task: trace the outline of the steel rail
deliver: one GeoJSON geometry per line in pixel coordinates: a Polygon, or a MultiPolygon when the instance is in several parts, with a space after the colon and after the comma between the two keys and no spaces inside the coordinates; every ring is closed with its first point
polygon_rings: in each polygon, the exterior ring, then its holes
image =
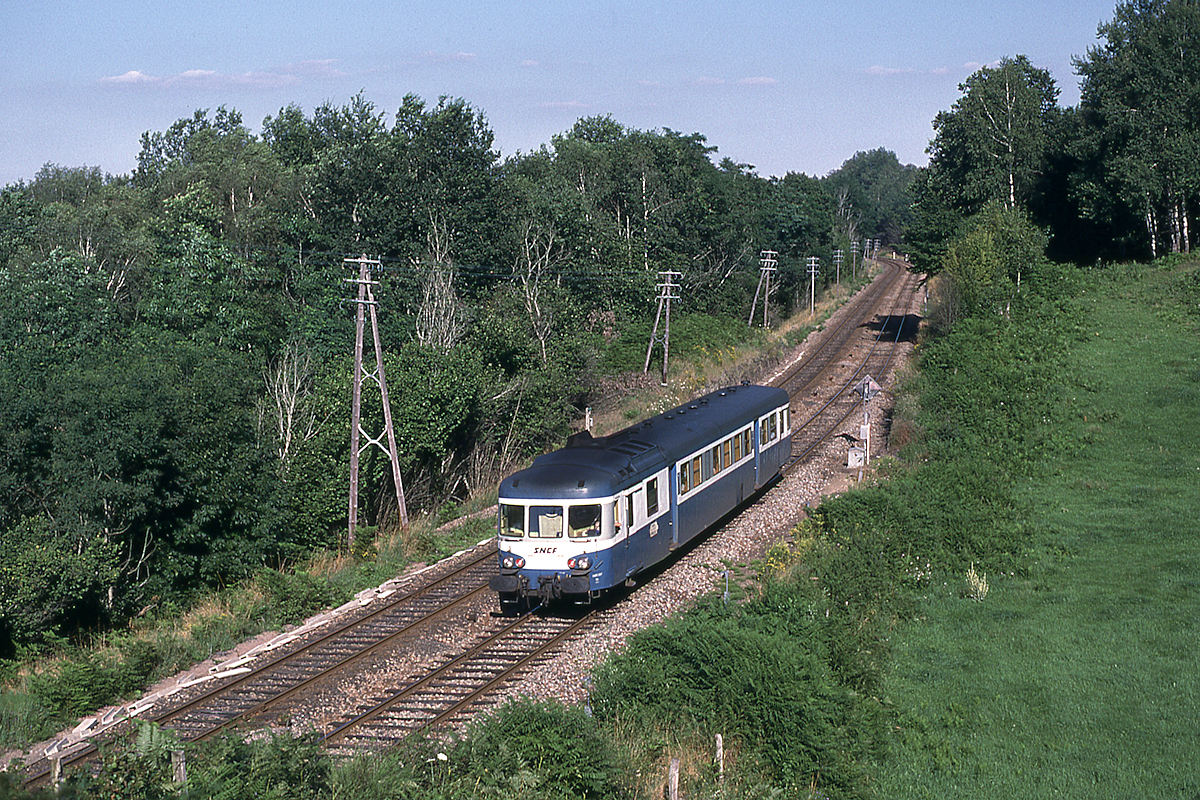
{"type": "MultiPolygon", "coordinates": [[[[366,614],[349,619],[304,642],[295,649],[282,651],[250,672],[218,685],[180,704],[144,719],[164,726],[255,681],[263,679],[300,658],[396,611],[405,604],[412,604],[493,559],[496,553],[494,542],[460,565],[432,581],[409,588],[386,600],[384,604],[366,614]]],[[[398,630],[391,631],[370,645],[324,666],[262,700],[210,724],[199,733],[182,737],[186,741],[197,741],[209,738],[239,721],[259,713],[296,694],[299,690],[326,678],[388,645],[402,634],[445,614],[454,607],[488,588],[485,582],[447,599],[434,608],[406,623],[398,630]]],[[[95,742],[81,741],[58,757],[60,768],[83,764],[98,754],[95,742]]],[[[22,784],[34,787],[49,781],[53,770],[50,758],[34,761],[22,784]]]]}

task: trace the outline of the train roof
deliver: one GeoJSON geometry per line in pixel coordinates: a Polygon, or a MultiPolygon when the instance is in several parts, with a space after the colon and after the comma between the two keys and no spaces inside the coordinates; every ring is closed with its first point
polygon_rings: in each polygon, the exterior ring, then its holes
{"type": "Polygon", "coordinates": [[[586,432],[572,435],[564,448],[537,457],[531,466],[505,478],[500,485],[499,496],[510,499],[537,499],[556,498],[578,500],[611,496],[624,487],[672,464],[788,402],[788,396],[784,390],[772,387],[744,384],[718,390],[604,437],[593,437],[586,432]]]}

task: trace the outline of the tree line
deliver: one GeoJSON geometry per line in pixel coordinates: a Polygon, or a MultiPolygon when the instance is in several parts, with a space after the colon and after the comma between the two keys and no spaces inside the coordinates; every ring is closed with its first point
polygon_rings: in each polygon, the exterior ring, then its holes
{"type": "Polygon", "coordinates": [[[1112,19],[1098,26],[1098,43],[1073,60],[1080,81],[1081,99],[1078,107],[1060,107],[1054,78],[1019,54],[974,72],[960,87],[961,99],[933,119],[935,135],[929,147],[930,162],[914,183],[914,220],[904,237],[918,269],[931,273],[958,268],[961,285],[1005,284],[1010,295],[1019,285],[1018,258],[998,273],[999,258],[971,279],[961,274],[966,262],[948,250],[953,242],[977,227],[978,215],[991,205],[990,217],[1006,214],[1031,224],[1029,244],[1044,245],[1055,260],[1087,263],[1116,258],[1154,258],[1162,254],[1191,251],[1200,196],[1200,6],[1189,0],[1133,0],[1116,5],[1112,19]]]}
{"type": "MultiPolygon", "coordinates": [[[[381,259],[380,318],[395,422],[410,502],[426,510],[490,485],[517,459],[559,443],[602,377],[640,368],[654,306],[658,270],[682,272],[683,309],[699,329],[730,330],[750,306],[763,247],[781,253],[777,307],[783,314],[808,287],[803,261],[865,236],[897,237],[909,208],[905,189],[915,172],[884,150],[858,155],[830,177],[761,178],[747,165],[719,159],[702,134],[629,128],[606,116],[586,118],[533,152],[500,158],[485,116],[462,99],[406,97],[394,113],[383,112],[361,95],[306,112],[293,104],[266,118],[255,134],[234,109],[203,110],[143,136],[135,170],[126,176],[52,164],[0,192],[0,655],[12,655],[84,629],[170,609],[196,590],[238,579],[257,568],[292,563],[318,548],[337,546],[346,520],[352,327],[345,256],[365,254],[381,259]]],[[[387,465],[371,454],[362,467],[370,523],[392,524],[387,465]]],[[[368,424],[382,412],[366,402],[368,424]]]]}

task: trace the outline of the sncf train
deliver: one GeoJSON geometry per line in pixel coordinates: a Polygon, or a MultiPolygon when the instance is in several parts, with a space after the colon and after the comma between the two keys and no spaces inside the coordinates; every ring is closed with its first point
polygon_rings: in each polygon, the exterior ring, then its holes
{"type": "Polygon", "coordinates": [[[790,455],[789,397],[783,389],[745,384],[714,392],[608,436],[596,438],[585,432],[571,437],[564,448],[538,457],[531,466],[504,479],[499,486],[498,524],[499,573],[489,580],[490,588],[498,593],[502,610],[513,613],[534,602],[588,602],[652,566],[717,521],[774,478],[790,455]]]}

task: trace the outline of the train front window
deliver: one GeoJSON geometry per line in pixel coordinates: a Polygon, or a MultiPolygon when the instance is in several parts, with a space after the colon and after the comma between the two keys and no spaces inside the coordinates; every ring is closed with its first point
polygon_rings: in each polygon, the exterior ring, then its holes
{"type": "Polygon", "coordinates": [[[500,536],[507,538],[522,538],[525,533],[525,507],[522,505],[502,504],[500,506],[500,536]]]}
{"type": "Polygon", "coordinates": [[[597,504],[569,506],[568,511],[568,534],[570,538],[594,537],[600,535],[601,507],[597,504]]]}
{"type": "Polygon", "coordinates": [[[534,538],[561,538],[563,531],[563,506],[531,506],[529,518],[529,537],[534,538]]]}

